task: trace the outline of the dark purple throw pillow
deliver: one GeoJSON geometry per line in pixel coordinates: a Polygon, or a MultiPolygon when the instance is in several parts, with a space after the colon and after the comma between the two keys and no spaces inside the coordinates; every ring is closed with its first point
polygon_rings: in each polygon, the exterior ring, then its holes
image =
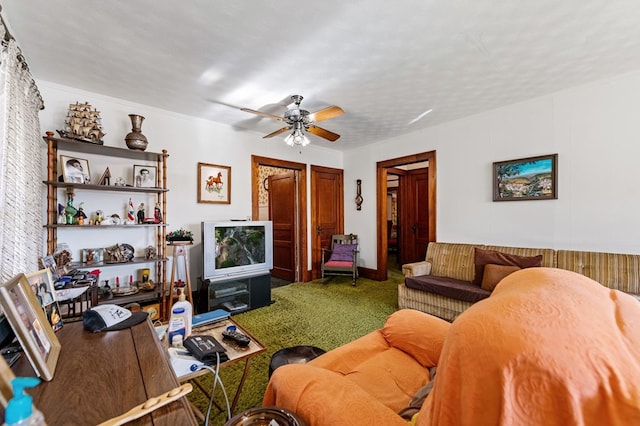
{"type": "Polygon", "coordinates": [[[357,244],[336,244],[334,247],[331,255],[329,261],[338,261],[353,262],[353,256],[354,252],[357,248],[357,244]]]}
{"type": "Polygon", "coordinates": [[[540,267],[542,262],[543,255],[529,256],[531,257],[514,255],[491,250],[487,250],[475,248],[475,276],[473,282],[476,286],[481,286],[483,278],[485,265],[490,264],[512,266],[517,266],[522,269],[532,267],[540,267]]]}

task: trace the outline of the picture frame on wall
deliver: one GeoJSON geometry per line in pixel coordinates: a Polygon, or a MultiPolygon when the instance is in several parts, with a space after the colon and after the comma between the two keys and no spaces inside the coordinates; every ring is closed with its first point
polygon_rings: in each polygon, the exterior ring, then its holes
{"type": "Polygon", "coordinates": [[[498,162],[493,162],[493,201],[513,201],[557,199],[557,169],[558,153],[498,162]]]}
{"type": "Polygon", "coordinates": [[[231,204],[231,167],[227,166],[211,164],[199,162],[198,164],[197,183],[198,203],[231,204]]]}
{"type": "Polygon", "coordinates": [[[55,288],[54,288],[52,275],[50,269],[42,269],[40,271],[26,275],[26,277],[32,290],[44,312],[48,322],[55,332],[63,328],[63,324],[59,304],[55,296],[55,288]]]}
{"type": "Polygon", "coordinates": [[[60,155],[60,160],[64,182],[87,184],[91,183],[89,163],[88,160],[70,156],[60,155]]]}
{"type": "Polygon", "coordinates": [[[29,282],[25,274],[19,274],[0,287],[0,304],[18,340],[37,375],[46,381],[52,381],[60,352],[61,345],[52,328],[48,324],[45,314],[31,289],[29,282]]]}
{"type": "Polygon", "coordinates": [[[133,177],[134,187],[143,188],[153,188],[157,187],[157,166],[135,165],[133,167],[133,177]]]}

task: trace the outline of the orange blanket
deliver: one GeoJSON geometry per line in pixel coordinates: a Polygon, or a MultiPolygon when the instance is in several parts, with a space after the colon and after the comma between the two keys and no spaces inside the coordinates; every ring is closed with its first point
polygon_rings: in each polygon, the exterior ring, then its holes
{"type": "Polygon", "coordinates": [[[463,313],[453,324],[443,346],[434,387],[418,415],[417,425],[625,425],[640,424],[640,303],[629,295],[605,287],[583,276],[565,270],[546,268],[530,268],[512,274],[499,283],[490,298],[476,304],[463,313]]]}

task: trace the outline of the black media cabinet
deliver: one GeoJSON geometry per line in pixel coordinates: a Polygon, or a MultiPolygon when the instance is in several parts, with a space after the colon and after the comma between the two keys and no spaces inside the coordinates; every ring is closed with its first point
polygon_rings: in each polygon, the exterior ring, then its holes
{"type": "Polygon", "coordinates": [[[202,290],[206,291],[206,295],[203,294],[206,303],[200,305],[208,311],[216,309],[224,309],[233,314],[269,305],[271,302],[271,278],[270,273],[259,273],[261,274],[237,277],[229,277],[213,280],[204,280],[202,290]]]}

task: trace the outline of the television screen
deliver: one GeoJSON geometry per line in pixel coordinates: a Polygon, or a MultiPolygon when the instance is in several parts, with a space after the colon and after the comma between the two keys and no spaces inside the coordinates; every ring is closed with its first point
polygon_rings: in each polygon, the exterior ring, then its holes
{"type": "Polygon", "coordinates": [[[216,252],[215,259],[216,269],[221,269],[230,268],[247,265],[262,264],[265,262],[265,226],[220,226],[215,228],[215,234],[216,252]]]}
{"type": "Polygon", "coordinates": [[[230,276],[249,275],[269,272],[273,267],[273,248],[272,221],[228,221],[220,222],[208,221],[202,223],[203,271],[203,279],[213,280],[230,276]]]}

